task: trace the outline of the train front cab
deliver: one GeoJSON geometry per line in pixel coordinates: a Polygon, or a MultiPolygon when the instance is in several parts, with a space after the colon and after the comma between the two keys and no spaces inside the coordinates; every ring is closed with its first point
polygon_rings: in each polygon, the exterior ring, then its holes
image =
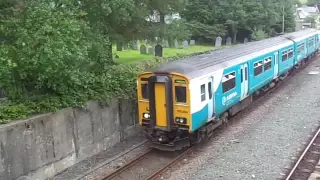
{"type": "Polygon", "coordinates": [[[173,73],[165,74],[143,73],[138,76],[137,85],[138,108],[139,114],[139,122],[142,127],[144,134],[151,144],[152,147],[159,149],[172,151],[181,149],[190,145],[189,134],[189,130],[191,130],[190,99],[189,84],[189,80],[182,75],[173,73]]]}

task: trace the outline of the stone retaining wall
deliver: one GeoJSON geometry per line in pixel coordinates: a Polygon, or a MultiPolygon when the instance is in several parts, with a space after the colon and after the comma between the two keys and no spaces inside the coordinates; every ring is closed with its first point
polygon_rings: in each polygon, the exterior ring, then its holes
{"type": "Polygon", "coordinates": [[[39,180],[51,177],[80,161],[112,146],[126,138],[139,132],[137,126],[138,121],[135,103],[127,100],[114,100],[107,104],[102,104],[98,102],[89,102],[86,108],[82,109],[68,108],[55,113],[47,114],[34,117],[27,120],[15,121],[11,123],[0,126],[0,179],[6,180],[19,179],[26,179],[39,180]]]}

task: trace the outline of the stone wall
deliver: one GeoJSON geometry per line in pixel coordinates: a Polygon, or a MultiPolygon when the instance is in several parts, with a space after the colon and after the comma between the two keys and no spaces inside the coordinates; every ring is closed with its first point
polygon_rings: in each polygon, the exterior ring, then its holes
{"type": "Polygon", "coordinates": [[[109,104],[104,104],[97,102],[89,102],[86,108],[80,109],[70,108],[62,110],[56,113],[42,115],[31,118],[27,120],[15,121],[9,124],[0,126],[0,179],[6,180],[19,179],[31,179],[33,180],[49,178],[82,160],[114,145],[122,140],[139,132],[137,126],[138,121],[135,104],[136,103],[125,100],[112,100],[109,104]]]}

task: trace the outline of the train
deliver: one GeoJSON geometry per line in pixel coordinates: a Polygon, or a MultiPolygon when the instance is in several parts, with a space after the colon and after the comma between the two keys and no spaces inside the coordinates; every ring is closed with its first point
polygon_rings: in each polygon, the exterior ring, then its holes
{"type": "Polygon", "coordinates": [[[183,149],[191,146],[212,135],[215,129],[228,121],[228,119],[243,110],[251,104],[255,96],[272,88],[280,81],[284,81],[291,71],[299,68],[308,62],[316,55],[319,50],[320,45],[319,40],[319,31],[315,29],[309,28],[299,31],[280,35],[276,37],[268,38],[263,40],[240,44],[207,53],[186,58],[162,64],[158,67],[141,73],[137,76],[137,95],[139,118],[139,123],[145,136],[148,140],[152,148],[168,151],[174,151],[183,149]]]}

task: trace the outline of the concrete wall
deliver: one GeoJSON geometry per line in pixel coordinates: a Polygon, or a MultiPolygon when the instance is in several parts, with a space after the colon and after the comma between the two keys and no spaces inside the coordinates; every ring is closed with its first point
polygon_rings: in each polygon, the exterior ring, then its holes
{"type": "Polygon", "coordinates": [[[10,124],[0,125],[0,180],[25,179],[39,180],[51,177],[74,164],[82,160],[114,145],[122,140],[139,132],[136,125],[138,121],[137,114],[135,111],[135,103],[125,100],[113,100],[107,104],[102,104],[98,102],[89,102],[86,108],[82,109],[74,109],[70,108],[62,110],[56,113],[37,116],[27,120],[15,121],[10,124]]]}

